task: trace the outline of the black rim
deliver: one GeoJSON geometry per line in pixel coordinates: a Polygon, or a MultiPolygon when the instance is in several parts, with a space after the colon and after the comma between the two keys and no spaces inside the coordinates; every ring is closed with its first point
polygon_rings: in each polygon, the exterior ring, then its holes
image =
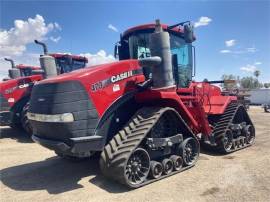
{"type": "Polygon", "coordinates": [[[125,175],[126,179],[130,184],[137,185],[141,183],[147,178],[150,168],[150,158],[146,150],[145,150],[141,148],[137,148],[130,157],[127,163],[125,170],[125,175]]]}
{"type": "Polygon", "coordinates": [[[171,159],[173,162],[175,171],[176,170],[180,170],[182,167],[183,161],[181,157],[179,156],[172,156],[171,159]]]}
{"type": "Polygon", "coordinates": [[[183,159],[186,165],[192,165],[197,161],[198,155],[198,145],[195,140],[196,139],[191,138],[187,138],[189,139],[185,139],[187,140],[183,142],[183,159]]]}
{"type": "Polygon", "coordinates": [[[162,163],[163,165],[163,169],[165,174],[168,174],[172,172],[173,170],[173,164],[172,160],[168,159],[164,159],[162,163]]]}
{"type": "Polygon", "coordinates": [[[223,144],[224,148],[226,151],[230,151],[233,146],[233,138],[232,134],[230,130],[228,130],[225,134],[223,138],[223,144]]]}
{"type": "Polygon", "coordinates": [[[153,178],[159,178],[162,174],[163,168],[161,164],[162,163],[156,162],[151,162],[151,174],[153,178]]]}

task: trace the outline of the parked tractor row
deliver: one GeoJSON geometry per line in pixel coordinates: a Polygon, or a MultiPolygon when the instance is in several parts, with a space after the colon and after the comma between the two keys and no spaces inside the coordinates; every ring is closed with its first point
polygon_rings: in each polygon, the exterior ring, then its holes
{"type": "Polygon", "coordinates": [[[82,159],[91,157],[95,154],[100,156],[100,169],[105,176],[131,188],[137,188],[183,171],[195,165],[198,159],[201,145],[213,151],[227,154],[252,145],[255,139],[255,128],[244,107],[238,100],[236,96],[224,95],[219,87],[215,86],[213,81],[194,82],[193,78],[195,74],[195,48],[192,44],[195,40],[192,23],[185,22],[170,26],[162,24],[157,20],[155,24],[140,25],[129,29],[122,34],[119,41],[115,47],[115,56],[120,59],[116,62],[84,68],[59,75],[59,73],[52,57],[46,54],[40,58],[43,76],[31,89],[30,103],[27,107],[27,118],[33,131],[32,139],[41,145],[55,152],[60,157],[72,159],[82,159]]]}
{"type": "Polygon", "coordinates": [[[8,70],[9,78],[5,78],[0,84],[0,102],[1,100],[0,107],[1,107],[0,114],[0,120],[1,126],[5,126],[18,127],[24,129],[28,134],[32,135],[32,128],[30,124],[26,115],[29,107],[29,101],[31,94],[33,85],[37,82],[43,79],[50,77],[51,74],[60,74],[65,73],[85,67],[88,61],[85,57],[73,55],[53,53],[49,54],[47,50],[47,46],[43,43],[36,40],[35,43],[41,45],[43,48],[44,54],[40,56],[40,62],[42,68],[34,66],[24,65],[15,65],[13,60],[8,58],[4,58],[11,63],[11,69],[8,70]],[[43,67],[45,66],[51,66],[50,69],[43,67]]]}

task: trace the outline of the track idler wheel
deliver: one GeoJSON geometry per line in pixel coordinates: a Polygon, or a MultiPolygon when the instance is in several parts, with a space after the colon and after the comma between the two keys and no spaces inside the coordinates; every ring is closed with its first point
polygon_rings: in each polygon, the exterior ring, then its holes
{"type": "Polygon", "coordinates": [[[166,158],[166,160],[165,158],[162,162],[163,168],[163,173],[166,175],[170,174],[173,170],[174,167],[173,162],[171,159],[166,158]]]}
{"type": "Polygon", "coordinates": [[[150,168],[150,174],[152,178],[156,179],[160,177],[161,177],[163,171],[163,167],[161,163],[156,161],[151,161],[150,168]]]}
{"type": "Polygon", "coordinates": [[[131,155],[129,158],[125,167],[125,182],[131,186],[135,186],[139,185],[145,181],[149,173],[150,169],[150,158],[148,152],[142,148],[137,148],[131,155]]]}
{"type": "Polygon", "coordinates": [[[179,152],[183,159],[183,161],[184,165],[189,166],[193,165],[197,162],[199,155],[199,143],[192,137],[188,137],[190,138],[185,139],[179,147],[179,152]]]}
{"type": "Polygon", "coordinates": [[[172,155],[170,158],[173,162],[173,166],[174,170],[178,171],[182,168],[183,164],[183,160],[182,157],[176,155],[172,155]]]}
{"type": "Polygon", "coordinates": [[[251,125],[247,125],[244,129],[244,135],[246,138],[246,143],[251,145],[252,144],[254,143],[255,139],[255,130],[253,126],[251,125]]]}

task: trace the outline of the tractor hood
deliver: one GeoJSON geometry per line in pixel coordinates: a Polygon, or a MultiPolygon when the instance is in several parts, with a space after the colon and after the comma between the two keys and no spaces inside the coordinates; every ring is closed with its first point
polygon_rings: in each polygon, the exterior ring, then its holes
{"type": "Polygon", "coordinates": [[[40,81],[39,84],[52,83],[59,82],[63,82],[71,80],[77,80],[84,84],[88,84],[93,83],[107,79],[112,77],[112,81],[115,75],[116,76],[122,73],[140,68],[139,63],[138,65],[138,60],[122,60],[124,61],[119,61],[111,63],[103,64],[94,66],[90,66],[82,69],[77,70],[67,73],[63,74],[40,81]]]}
{"type": "Polygon", "coordinates": [[[137,60],[127,60],[89,67],[46,79],[35,85],[32,91],[29,110],[31,124],[34,130],[34,134],[40,137],[51,139],[55,139],[56,133],[60,135],[58,138],[66,142],[69,138],[92,136],[96,133],[96,129],[100,120],[106,113],[111,106],[125,95],[132,94],[137,87],[137,83],[143,82],[145,80],[142,69],[139,65],[137,60]],[[66,120],[64,116],[69,116],[66,120]],[[59,117],[56,121],[55,117],[59,117]]]}
{"type": "Polygon", "coordinates": [[[44,89],[48,87],[51,94],[58,92],[76,91],[77,86],[81,86],[80,89],[84,89],[95,106],[97,110],[99,115],[102,115],[111,104],[116,100],[122,96],[127,92],[131,91],[137,88],[136,84],[145,81],[142,69],[139,65],[137,60],[124,60],[111,63],[94,66],[85,68],[53,77],[40,81],[34,88],[32,95],[33,97],[35,93],[42,94],[43,90],[45,94],[46,94],[44,89]]]}

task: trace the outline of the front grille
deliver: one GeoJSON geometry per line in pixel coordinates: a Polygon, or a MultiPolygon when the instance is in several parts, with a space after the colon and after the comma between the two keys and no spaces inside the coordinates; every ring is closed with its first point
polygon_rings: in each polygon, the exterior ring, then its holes
{"type": "Polygon", "coordinates": [[[60,140],[66,142],[69,138],[89,136],[94,135],[97,124],[99,120],[98,114],[85,89],[79,81],[66,81],[68,82],[55,83],[39,84],[34,86],[31,97],[30,101],[30,105],[29,112],[33,113],[42,114],[53,114],[72,113],[74,117],[74,122],[66,123],[55,123],[41,122],[30,120],[33,127],[34,134],[40,137],[51,139],[60,140]]]}
{"type": "Polygon", "coordinates": [[[8,102],[6,98],[1,94],[0,95],[0,109],[1,113],[3,111],[9,111],[10,109],[9,103],[8,102]]]}

